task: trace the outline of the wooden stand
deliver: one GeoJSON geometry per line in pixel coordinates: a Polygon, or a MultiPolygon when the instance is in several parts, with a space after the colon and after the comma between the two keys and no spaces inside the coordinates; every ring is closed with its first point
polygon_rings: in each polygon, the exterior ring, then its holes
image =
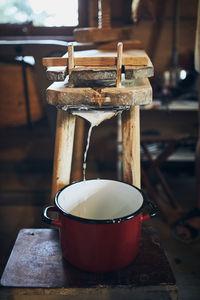
{"type": "MultiPolygon", "coordinates": [[[[75,117],[70,114],[70,109],[78,108],[101,109],[119,109],[125,110],[122,115],[123,158],[123,165],[124,181],[132,184],[140,188],[141,184],[140,157],[140,105],[152,103],[152,90],[147,78],[136,78],[133,80],[121,80],[122,66],[125,63],[130,65],[127,68],[134,70],[130,63],[134,61],[136,69],[143,72],[145,63],[150,64],[148,56],[142,52],[143,56],[133,55],[136,52],[132,51],[132,57],[129,52],[123,53],[123,44],[119,43],[117,49],[117,54],[102,52],[97,51],[95,57],[91,58],[88,53],[92,54],[94,52],[83,51],[81,58],[79,53],[77,54],[82,65],[86,65],[84,69],[76,64],[80,64],[77,57],[74,56],[73,46],[71,43],[68,47],[67,66],[67,71],[69,75],[69,79],[67,79],[63,82],[54,82],[47,90],[47,102],[59,108],[58,113],[54,162],[52,194],[52,198],[59,189],[70,183],[71,166],[73,149],[73,144],[75,128],[75,117]],[[93,87],[74,87],[74,82],[78,83],[86,81],[90,78],[89,82],[94,85],[103,78],[109,77],[111,70],[115,70],[114,76],[111,76],[111,81],[115,83],[114,87],[103,86],[97,88],[93,87]],[[114,64],[105,60],[106,57],[116,62],[116,66],[109,66],[109,64],[114,64]],[[87,67],[89,62],[95,63],[93,67],[87,67]],[[94,82],[91,81],[95,78],[94,82]]],[[[50,60],[47,58],[42,61],[46,66],[58,64],[62,64],[65,60],[57,59],[50,60]]],[[[73,176],[75,180],[80,179],[73,176]]]]}

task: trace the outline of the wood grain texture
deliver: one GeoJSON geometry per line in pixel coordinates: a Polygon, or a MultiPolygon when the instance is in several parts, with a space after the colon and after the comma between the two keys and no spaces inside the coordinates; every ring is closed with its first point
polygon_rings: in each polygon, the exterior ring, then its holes
{"type": "Polygon", "coordinates": [[[124,106],[131,105],[131,106],[148,104],[152,102],[152,89],[148,79],[144,78],[145,79],[138,79],[128,82],[122,81],[120,88],[113,87],[99,88],[72,88],[68,87],[67,82],[54,82],[47,90],[47,102],[59,108],[65,109],[69,106],[81,106],[98,107],[98,98],[110,98],[110,101],[106,103],[106,107],[120,106],[124,106]],[[94,103],[96,99],[96,104],[94,103]]]}
{"type": "Polygon", "coordinates": [[[145,66],[124,66],[125,78],[125,79],[129,80],[139,78],[145,78],[152,77],[154,74],[154,68],[152,63],[150,59],[148,57],[148,64],[145,66]]]}
{"type": "Polygon", "coordinates": [[[115,66],[113,67],[76,67],[72,69],[71,75],[69,79],[71,87],[72,86],[77,87],[81,87],[86,86],[84,87],[103,86],[110,86],[110,84],[115,85],[116,77],[116,68],[115,66]]]}
{"type": "MultiPolygon", "coordinates": [[[[126,40],[122,39],[121,41],[123,44],[123,49],[126,50],[140,49],[144,49],[143,43],[139,40],[126,40]]],[[[115,50],[117,47],[118,41],[114,41],[110,42],[102,43],[97,44],[97,48],[100,50],[115,50]]]]}
{"type": "MultiPolygon", "coordinates": [[[[116,51],[110,51],[110,52],[102,50],[89,50],[87,51],[80,51],[75,53],[74,61],[74,65],[77,66],[113,66],[117,64],[117,55],[116,51]]],[[[147,66],[149,62],[148,56],[147,55],[144,50],[136,49],[138,50],[127,50],[123,52],[122,63],[122,65],[132,66],[147,66]]],[[[60,66],[67,66],[68,64],[68,57],[47,57],[42,59],[43,66],[47,67],[60,66]]]]}
{"type": "Polygon", "coordinates": [[[83,165],[84,145],[84,120],[81,118],[76,118],[75,136],[74,141],[74,145],[72,163],[71,178],[71,182],[84,179],[83,178],[83,165]]]}
{"type": "Polygon", "coordinates": [[[67,67],[63,66],[59,67],[47,67],[46,73],[47,77],[48,80],[53,81],[64,81],[66,77],[68,72],[67,67]]]}
{"type": "Polygon", "coordinates": [[[124,39],[129,40],[131,36],[133,29],[132,25],[131,27],[113,28],[90,28],[92,27],[76,29],[73,31],[74,37],[77,42],[85,43],[96,42],[102,42],[118,40],[118,41],[124,39]]]}
{"type": "MultiPolygon", "coordinates": [[[[74,267],[62,258],[62,254],[59,242],[59,235],[57,229],[22,229],[19,233],[13,250],[1,280],[2,286],[19,287],[23,287],[25,292],[27,292],[26,288],[49,288],[49,294],[63,294],[71,293],[75,295],[79,294],[81,288],[97,291],[98,290],[118,288],[122,290],[125,289],[127,294],[130,289],[133,297],[139,288],[141,294],[145,286],[149,292],[167,291],[167,295],[171,285],[175,288],[175,280],[169,264],[166,257],[157,234],[150,226],[144,226],[141,235],[141,245],[139,253],[136,259],[127,267],[117,272],[103,273],[96,273],[84,272],[74,267]],[[57,287],[57,291],[52,289],[57,287]]],[[[45,290],[34,289],[34,295],[40,292],[44,294],[45,290]]],[[[149,297],[141,299],[151,299],[149,297]]],[[[160,298],[163,299],[171,299],[169,298],[160,298]]]]}
{"type": "Polygon", "coordinates": [[[68,73],[70,77],[72,70],[74,67],[74,50],[73,43],[69,43],[68,46],[68,73]]]}
{"type": "Polygon", "coordinates": [[[64,186],[70,183],[71,167],[73,148],[74,137],[75,127],[75,117],[62,110],[58,110],[57,114],[56,137],[54,153],[53,179],[52,182],[52,200],[54,197],[56,192],[64,186]]]}
{"type": "Polygon", "coordinates": [[[136,106],[127,111],[123,112],[122,117],[122,126],[123,148],[123,167],[124,181],[128,183],[132,184],[139,188],[141,187],[141,178],[140,155],[140,106],[136,106]]]}

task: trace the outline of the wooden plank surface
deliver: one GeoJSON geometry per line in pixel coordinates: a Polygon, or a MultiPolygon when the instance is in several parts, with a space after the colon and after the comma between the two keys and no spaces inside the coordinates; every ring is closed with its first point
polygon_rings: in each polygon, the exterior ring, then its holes
{"type": "MultiPolygon", "coordinates": [[[[74,61],[74,65],[77,66],[112,66],[117,64],[117,55],[116,51],[112,51],[96,50],[90,50],[86,51],[80,51],[75,53],[74,61]]],[[[148,65],[149,60],[147,55],[144,50],[138,49],[134,49],[136,50],[127,50],[123,52],[122,63],[122,65],[132,66],[133,65],[144,66],[148,65]]],[[[68,64],[68,57],[45,57],[47,58],[43,58],[42,63],[43,61],[43,66],[47,67],[60,66],[67,66],[68,64]]]]}
{"type": "Polygon", "coordinates": [[[126,39],[129,40],[133,31],[133,26],[129,26],[131,27],[110,28],[85,28],[75,29],[73,33],[74,33],[74,37],[77,42],[85,43],[96,42],[102,42],[118,40],[126,39]]]}
{"type": "MultiPolygon", "coordinates": [[[[78,288],[77,293],[79,293],[79,288],[95,288],[100,289],[112,287],[126,288],[127,290],[134,287],[141,288],[147,286],[151,292],[152,285],[159,290],[166,291],[167,286],[169,291],[171,287],[175,287],[175,280],[159,239],[156,233],[151,227],[143,226],[139,253],[136,259],[128,266],[117,272],[101,273],[94,273],[84,272],[74,267],[62,258],[59,240],[59,235],[57,229],[22,229],[19,233],[13,249],[1,279],[1,285],[9,287],[20,287],[29,288],[33,287],[38,288],[61,288],[65,289],[74,288],[78,288]]],[[[59,290],[56,291],[59,295],[59,290]]]]}
{"type": "Polygon", "coordinates": [[[67,82],[54,82],[47,90],[47,102],[62,109],[66,109],[68,105],[69,106],[80,106],[99,107],[98,102],[98,98],[105,98],[107,102],[103,104],[107,107],[119,106],[136,105],[142,105],[151,103],[152,99],[152,89],[148,79],[144,78],[145,79],[137,79],[133,81],[128,82],[122,81],[120,88],[113,87],[101,88],[70,88],[67,84],[67,82]]]}

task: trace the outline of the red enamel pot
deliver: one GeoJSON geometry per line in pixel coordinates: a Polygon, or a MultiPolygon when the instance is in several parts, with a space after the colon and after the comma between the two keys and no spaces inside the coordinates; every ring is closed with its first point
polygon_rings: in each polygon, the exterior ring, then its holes
{"type": "Polygon", "coordinates": [[[117,270],[126,266],[134,260],[138,252],[141,232],[141,226],[143,222],[156,214],[156,209],[152,203],[145,201],[142,191],[131,185],[119,181],[99,179],[91,179],[93,180],[80,181],[71,184],[58,191],[55,197],[55,206],[50,206],[45,208],[42,215],[42,221],[60,228],[60,235],[62,252],[64,257],[73,265],[85,271],[98,272],[105,272],[117,270]],[[59,211],[59,219],[51,219],[47,214],[51,211],[59,211]],[[151,213],[143,215],[144,208],[149,205],[151,209],[151,213]]]}

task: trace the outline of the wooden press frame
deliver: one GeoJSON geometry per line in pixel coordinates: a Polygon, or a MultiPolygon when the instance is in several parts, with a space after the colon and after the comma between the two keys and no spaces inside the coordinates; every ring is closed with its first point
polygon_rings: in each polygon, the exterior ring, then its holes
{"type": "MultiPolygon", "coordinates": [[[[72,164],[73,152],[76,157],[80,162],[80,155],[77,155],[77,151],[73,151],[74,145],[74,140],[76,121],[76,116],[73,115],[63,110],[59,109],[57,113],[56,136],[55,145],[52,190],[52,199],[53,199],[57,191],[66,185],[70,184],[71,179],[76,180],[72,173],[72,164]]],[[[135,106],[131,106],[129,110],[123,112],[122,117],[122,128],[123,150],[123,180],[139,188],[141,187],[141,178],[140,155],[140,109],[139,104],[135,106]]],[[[121,80],[122,57],[123,43],[118,43],[117,52],[116,69],[117,67],[116,82],[116,86],[120,88],[121,80]]],[[[68,72],[70,77],[74,64],[74,54],[73,45],[69,43],[68,50],[68,72]]],[[[75,167],[80,168],[82,164],[77,163],[75,167]]],[[[77,139],[81,139],[84,135],[81,133],[77,139]]],[[[81,129],[80,123],[78,128],[81,129]]]]}

